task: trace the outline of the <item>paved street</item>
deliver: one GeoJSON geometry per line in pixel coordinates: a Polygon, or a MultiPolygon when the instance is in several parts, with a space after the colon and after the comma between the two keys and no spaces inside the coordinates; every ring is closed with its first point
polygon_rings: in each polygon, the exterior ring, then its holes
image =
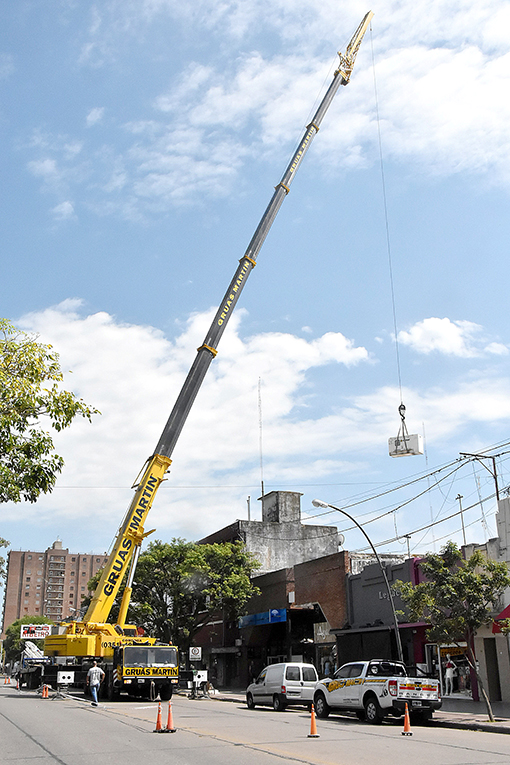
{"type": "MultiPolygon", "coordinates": [[[[176,734],[154,734],[158,703],[125,701],[101,704],[97,709],[82,698],[44,700],[32,692],[18,692],[14,687],[1,685],[0,690],[0,760],[11,765],[43,765],[57,763],[64,765],[157,765],[170,762],[176,765],[223,765],[230,762],[240,765],[273,765],[283,760],[314,765],[394,765],[399,762],[411,762],[415,765],[484,765],[510,762],[510,736],[491,733],[432,727],[414,728],[412,737],[403,737],[401,720],[375,727],[343,716],[317,721],[320,738],[309,738],[311,716],[303,709],[286,710],[285,714],[262,708],[250,711],[240,702],[227,703],[217,699],[192,700],[180,695],[173,698],[172,708],[176,734]]],[[[162,704],[163,724],[167,723],[168,704],[162,704]]]]}

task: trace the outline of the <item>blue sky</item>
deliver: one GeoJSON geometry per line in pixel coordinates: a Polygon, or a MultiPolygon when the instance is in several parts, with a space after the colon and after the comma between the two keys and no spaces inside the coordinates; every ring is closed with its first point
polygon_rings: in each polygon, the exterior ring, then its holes
{"type": "MultiPolygon", "coordinates": [[[[501,0],[383,2],[371,7],[375,14],[358,56],[351,83],[337,94],[264,246],[177,447],[169,480],[161,489],[148,522],[160,538],[197,539],[246,515],[249,495],[253,518],[260,518],[260,466],[259,387],[261,396],[263,475],[266,490],[301,491],[305,522],[338,523],[349,549],[362,549],[365,541],[335,514],[323,515],[310,504],[315,496],[342,507],[374,497],[351,508],[376,543],[394,539],[380,549],[404,551],[409,533],[412,552],[431,550],[450,537],[462,541],[459,516],[425,531],[416,530],[455,513],[463,496],[467,540],[481,542],[495,533],[494,481],[482,464],[465,462],[448,477],[449,469],[397,490],[400,486],[456,461],[461,451],[497,453],[500,487],[508,485],[506,442],[510,440],[510,332],[507,320],[510,158],[509,43],[510,6],[501,0]],[[427,456],[390,459],[386,439],[398,435],[400,402],[378,131],[381,138],[402,387],[409,432],[425,434],[427,456]]],[[[356,2],[274,0],[269,6],[253,0],[198,0],[192,4],[166,0],[18,2],[1,6],[0,103],[3,271],[3,314],[59,351],[69,387],[103,412],[92,424],[79,423],[55,440],[67,464],[54,493],[32,505],[4,505],[1,533],[17,549],[45,549],[58,535],[74,551],[107,550],[131,497],[130,487],[155,444],[206,329],[263,212],[345,47],[369,7],[356,2]]]]}

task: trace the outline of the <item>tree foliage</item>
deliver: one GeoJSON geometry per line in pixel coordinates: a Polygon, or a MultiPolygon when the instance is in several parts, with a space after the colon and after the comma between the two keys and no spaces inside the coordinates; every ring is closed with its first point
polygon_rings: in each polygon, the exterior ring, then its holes
{"type": "MultiPolygon", "coordinates": [[[[11,662],[19,660],[21,652],[23,651],[25,641],[20,639],[20,627],[24,624],[53,624],[53,621],[43,616],[35,615],[27,615],[15,621],[7,628],[4,643],[4,647],[7,661],[11,662]]],[[[32,640],[33,643],[43,650],[44,640],[32,640]]]]}
{"type": "Polygon", "coordinates": [[[133,589],[132,604],[129,611],[129,620],[145,628],[147,632],[165,642],[171,642],[186,650],[199,630],[208,624],[220,610],[231,620],[241,615],[249,598],[258,593],[258,589],[252,584],[250,576],[260,565],[241,542],[218,544],[198,544],[180,539],[173,539],[171,543],[164,543],[157,540],[149,544],[148,549],[139,557],[133,589]]]}
{"type": "Polygon", "coordinates": [[[448,644],[466,644],[465,655],[471,667],[475,672],[488,708],[489,717],[493,720],[489,702],[477,670],[473,647],[475,633],[483,624],[491,624],[500,597],[505,589],[510,586],[510,577],[506,564],[487,559],[481,551],[475,551],[467,561],[463,559],[461,550],[452,542],[448,542],[438,554],[428,554],[419,564],[427,580],[417,585],[401,582],[396,583],[396,587],[408,607],[411,621],[424,621],[430,625],[427,634],[428,639],[434,642],[448,644]]]}
{"type": "Polygon", "coordinates": [[[71,392],[61,389],[60,384],[63,380],[58,354],[48,345],[38,342],[37,337],[24,333],[5,319],[0,319],[0,502],[27,500],[34,503],[40,494],[51,492],[64,463],[63,459],[55,453],[52,436],[40,425],[44,419],[57,432],[69,427],[76,415],[90,420],[97,410],[89,406],[71,392]]]}
{"type": "MultiPolygon", "coordinates": [[[[0,555],[0,581],[5,580],[6,576],[5,560],[2,555],[1,557],[0,555]]],[[[10,543],[6,540],[1,537],[0,538],[0,548],[3,547],[8,547],[10,543]]]]}

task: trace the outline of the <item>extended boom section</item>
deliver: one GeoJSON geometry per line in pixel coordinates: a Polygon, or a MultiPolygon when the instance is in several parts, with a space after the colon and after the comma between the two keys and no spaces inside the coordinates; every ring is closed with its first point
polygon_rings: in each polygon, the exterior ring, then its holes
{"type": "Polygon", "coordinates": [[[215,316],[202,346],[198,349],[198,353],[172,411],[156,448],[156,453],[170,457],[176,444],[185,421],[211,362],[216,354],[219,341],[250,274],[256,264],[256,259],[280,208],[289,190],[298,168],[310,146],[333,99],[340,86],[348,83],[359,47],[374,13],[368,11],[349,44],[345,55],[340,54],[340,67],[335,71],[333,79],[278,185],[261,219],[215,316]]]}

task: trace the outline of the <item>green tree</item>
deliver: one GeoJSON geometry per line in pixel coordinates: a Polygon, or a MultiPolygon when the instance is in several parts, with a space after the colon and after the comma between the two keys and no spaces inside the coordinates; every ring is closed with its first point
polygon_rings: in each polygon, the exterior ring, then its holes
{"type": "Polygon", "coordinates": [[[510,577],[506,564],[489,560],[478,550],[465,561],[458,546],[450,541],[441,550],[439,554],[429,554],[419,563],[427,580],[417,585],[401,582],[396,583],[396,588],[408,606],[411,621],[424,621],[430,625],[426,636],[433,642],[459,645],[465,643],[467,647],[463,649],[470,667],[476,675],[482,695],[486,703],[489,720],[494,721],[491,705],[478,672],[474,652],[474,636],[481,625],[492,624],[494,611],[503,592],[510,584],[510,577]]]}
{"type": "MultiPolygon", "coordinates": [[[[13,622],[6,630],[6,637],[4,641],[4,647],[7,661],[11,662],[19,660],[21,652],[23,651],[25,641],[20,639],[20,627],[24,624],[53,624],[53,621],[43,616],[27,615],[13,622]]],[[[44,640],[33,640],[32,642],[40,648],[43,649],[44,640]]]]}
{"type": "MultiPolygon", "coordinates": [[[[5,580],[6,577],[5,560],[1,555],[0,557],[0,582],[1,584],[1,580],[5,580]]],[[[10,543],[6,540],[0,537],[0,548],[3,547],[8,547],[10,543]]]]}
{"type": "Polygon", "coordinates": [[[24,333],[5,319],[0,319],[0,502],[27,500],[34,503],[40,494],[51,492],[64,464],[63,458],[55,453],[52,437],[40,424],[44,419],[57,432],[68,427],[77,415],[91,421],[92,415],[99,412],[71,393],[60,388],[63,378],[58,355],[51,346],[38,342],[37,337],[24,333]]]}
{"type": "Polygon", "coordinates": [[[180,539],[173,539],[171,543],[164,543],[157,540],[151,543],[138,561],[129,616],[129,620],[145,628],[147,632],[163,641],[177,644],[181,651],[187,651],[195,635],[220,612],[230,619],[234,619],[241,615],[248,599],[259,592],[249,578],[260,565],[241,542],[218,544],[198,544],[180,539]]]}

